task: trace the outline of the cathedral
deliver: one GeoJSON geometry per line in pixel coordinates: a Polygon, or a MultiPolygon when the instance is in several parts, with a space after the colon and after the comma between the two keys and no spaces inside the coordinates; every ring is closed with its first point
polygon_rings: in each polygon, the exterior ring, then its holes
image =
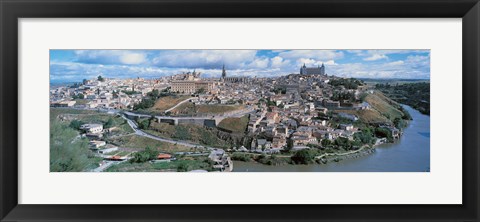
{"type": "Polygon", "coordinates": [[[323,65],[316,67],[307,68],[305,64],[300,68],[300,74],[305,75],[325,75],[325,67],[323,63],[321,64],[323,65]]]}
{"type": "Polygon", "coordinates": [[[244,83],[248,82],[248,78],[246,77],[227,77],[226,71],[225,69],[225,65],[223,65],[222,69],[221,82],[236,83],[244,83]]]}

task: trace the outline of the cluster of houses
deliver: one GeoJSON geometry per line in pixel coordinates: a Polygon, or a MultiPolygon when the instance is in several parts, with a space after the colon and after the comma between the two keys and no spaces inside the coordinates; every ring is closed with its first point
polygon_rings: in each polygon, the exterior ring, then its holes
{"type": "Polygon", "coordinates": [[[127,79],[111,79],[104,78],[100,79],[85,80],[80,84],[76,84],[72,86],[64,86],[54,87],[50,89],[50,105],[53,107],[64,107],[87,108],[92,109],[96,108],[115,109],[131,109],[135,103],[140,102],[145,95],[155,89],[160,90],[166,89],[169,85],[166,82],[159,79],[145,79],[141,78],[127,79]]]}
{"type": "Polygon", "coordinates": [[[214,170],[223,171],[229,172],[233,170],[233,163],[230,158],[225,152],[223,149],[212,149],[208,157],[214,164],[213,165],[214,170]]]}
{"type": "MultiPolygon", "coordinates": [[[[329,118],[343,118],[354,122],[359,120],[358,116],[348,113],[342,110],[362,110],[371,109],[370,104],[361,101],[360,96],[364,93],[371,93],[367,87],[361,86],[355,89],[347,89],[342,86],[333,86],[327,83],[337,77],[322,75],[300,75],[296,74],[274,79],[269,78],[252,80],[249,90],[242,91],[242,85],[238,87],[228,87],[237,92],[233,95],[250,95],[246,92],[253,92],[255,99],[248,99],[250,103],[259,105],[256,111],[250,115],[247,132],[254,137],[249,149],[256,152],[278,152],[288,146],[295,150],[307,148],[311,144],[320,144],[322,140],[327,139],[332,141],[340,137],[350,140],[354,140],[354,134],[360,130],[351,123],[343,124],[332,124],[329,118]],[[356,97],[352,100],[332,100],[332,96],[336,93],[350,93],[356,97]]],[[[394,127],[386,125],[382,127],[390,130],[395,140],[399,138],[400,131],[394,127]]]]}
{"type": "MultiPolygon", "coordinates": [[[[110,130],[111,129],[104,129],[103,124],[89,123],[88,124],[84,124],[80,126],[80,130],[84,131],[86,133],[84,134],[89,140],[89,145],[91,150],[101,155],[103,155],[118,151],[118,147],[111,144],[107,144],[106,141],[102,140],[103,136],[103,132],[104,133],[110,130]]],[[[118,158],[121,159],[123,158],[118,158]]]]}
{"type": "MultiPolygon", "coordinates": [[[[58,87],[50,90],[50,96],[51,106],[59,107],[112,108],[127,109],[144,98],[146,94],[154,89],[162,90],[173,87],[177,91],[186,87],[191,94],[200,87],[205,91],[191,101],[200,104],[243,104],[254,108],[254,112],[250,114],[247,131],[254,139],[251,143],[249,149],[255,151],[261,151],[276,152],[289,146],[295,149],[302,149],[311,144],[318,144],[325,139],[332,140],[341,137],[353,140],[353,135],[359,130],[351,124],[331,124],[330,119],[333,111],[335,116],[349,120],[353,122],[358,121],[358,117],[342,110],[363,110],[370,109],[370,105],[359,98],[364,94],[372,92],[366,86],[360,85],[354,88],[347,88],[342,85],[333,86],[329,82],[340,78],[333,76],[327,76],[323,66],[316,68],[319,73],[311,73],[306,67],[302,67],[307,74],[292,74],[275,78],[239,77],[227,77],[224,66],[221,78],[201,79],[200,74],[195,72],[176,75],[153,80],[147,80],[140,78],[119,80],[115,79],[102,79],[86,80],[81,84],[74,87],[58,87]],[[196,84],[205,81],[209,83],[208,87],[188,85],[191,81],[196,84]],[[79,105],[71,98],[84,98],[87,102],[79,105]]],[[[87,124],[81,127],[87,132],[86,136],[92,139],[92,143],[97,149],[105,144],[98,142],[101,138],[102,125],[96,124],[87,124]]],[[[394,126],[384,126],[391,131],[395,138],[399,137],[399,132],[394,126]]]]}
{"type": "MultiPolygon", "coordinates": [[[[90,149],[106,160],[113,161],[123,161],[128,160],[133,152],[129,152],[116,146],[108,143],[102,139],[103,133],[107,132],[113,128],[108,129],[104,129],[102,124],[88,123],[90,124],[84,124],[80,126],[80,130],[84,131],[85,133],[84,135],[89,139],[89,143],[90,149]]],[[[159,153],[156,159],[151,162],[167,162],[175,159],[172,154],[163,153],[159,153]]]]}

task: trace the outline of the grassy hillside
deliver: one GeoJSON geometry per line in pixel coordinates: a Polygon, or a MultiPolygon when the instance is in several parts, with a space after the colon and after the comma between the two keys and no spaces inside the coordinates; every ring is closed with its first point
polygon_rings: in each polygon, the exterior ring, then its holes
{"type": "Polygon", "coordinates": [[[177,157],[177,161],[151,163],[147,162],[143,163],[135,163],[125,162],[118,164],[114,165],[106,170],[108,172],[184,172],[188,171],[201,169],[209,171],[213,170],[211,163],[207,157],[177,157]]]}
{"type": "Polygon", "coordinates": [[[242,105],[220,105],[216,104],[214,105],[196,105],[190,102],[188,102],[180,105],[171,111],[173,115],[178,114],[190,115],[197,114],[219,114],[237,110],[242,109],[245,107],[242,105]]]}
{"type": "Polygon", "coordinates": [[[236,110],[242,109],[245,107],[242,105],[199,105],[197,106],[196,107],[196,112],[199,113],[223,113],[236,110]]]}
{"type": "Polygon", "coordinates": [[[111,121],[108,127],[115,127],[112,134],[116,135],[132,133],[135,132],[131,128],[122,117],[100,112],[96,111],[88,110],[66,109],[50,108],[50,122],[60,120],[60,117],[63,117],[65,123],[69,125],[71,121],[75,120],[79,121],[83,124],[84,123],[93,123],[105,125],[107,122],[111,121]]]}
{"type": "Polygon", "coordinates": [[[213,130],[205,128],[200,126],[188,124],[182,125],[171,125],[164,123],[151,122],[148,132],[161,137],[187,141],[204,145],[217,147],[222,148],[226,148],[230,145],[225,141],[217,137],[216,132],[213,130]]]}
{"type": "Polygon", "coordinates": [[[128,136],[118,137],[109,139],[109,142],[115,144],[124,148],[128,148],[133,150],[137,149],[138,150],[142,150],[148,147],[156,149],[161,152],[173,153],[176,152],[191,151],[192,148],[181,145],[177,144],[177,145],[169,143],[163,142],[149,138],[135,135],[130,135],[128,136]]]}
{"type": "Polygon", "coordinates": [[[171,108],[180,102],[191,97],[192,96],[184,95],[173,95],[169,96],[161,97],[155,102],[154,106],[149,109],[152,111],[158,111],[162,112],[170,108],[171,108]]]}
{"type": "Polygon", "coordinates": [[[419,83],[399,84],[377,84],[376,89],[380,90],[386,95],[394,100],[399,102],[410,106],[420,111],[421,113],[429,115],[430,111],[430,86],[429,82],[417,82],[419,83]]]}
{"type": "Polygon", "coordinates": [[[195,105],[191,102],[187,102],[180,105],[171,111],[172,114],[175,115],[181,114],[186,115],[191,115],[195,114],[195,105]]]}
{"type": "Polygon", "coordinates": [[[365,101],[370,104],[371,108],[367,110],[341,110],[337,111],[340,112],[357,115],[361,121],[368,123],[372,123],[385,122],[390,123],[396,118],[402,118],[405,114],[402,112],[401,105],[387,97],[382,93],[376,90],[373,94],[369,94],[365,97],[365,101]]]}
{"type": "Polygon", "coordinates": [[[219,123],[217,127],[225,130],[230,131],[234,133],[244,133],[247,127],[248,123],[249,120],[248,115],[246,115],[240,118],[227,118],[223,120],[219,123]]]}
{"type": "Polygon", "coordinates": [[[88,110],[71,109],[63,108],[50,108],[50,121],[54,121],[59,115],[64,114],[95,114],[99,113],[98,111],[88,110]]]}
{"type": "Polygon", "coordinates": [[[371,109],[367,110],[342,110],[337,112],[340,112],[357,115],[361,121],[367,123],[389,122],[391,121],[388,119],[376,110],[374,109],[371,109]]]}
{"type": "Polygon", "coordinates": [[[384,116],[391,120],[393,120],[396,118],[401,118],[404,114],[397,108],[401,106],[400,105],[394,101],[390,99],[381,93],[381,92],[376,91],[372,94],[368,94],[364,101],[368,102],[371,105],[372,109],[376,110],[377,111],[384,116]]]}
{"type": "Polygon", "coordinates": [[[88,140],[84,138],[80,138],[78,132],[67,125],[66,123],[55,120],[50,123],[50,172],[77,172],[88,171],[96,167],[101,160],[93,155],[89,149],[88,144],[88,140]]]}

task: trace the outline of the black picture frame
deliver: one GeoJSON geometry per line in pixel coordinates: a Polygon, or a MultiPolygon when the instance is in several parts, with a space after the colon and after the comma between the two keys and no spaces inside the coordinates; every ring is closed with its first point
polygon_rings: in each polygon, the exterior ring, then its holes
{"type": "Polygon", "coordinates": [[[116,1],[102,0],[98,1],[92,0],[0,0],[1,32],[0,42],[1,46],[0,63],[1,70],[0,83],[0,221],[178,221],[346,221],[479,221],[479,154],[478,125],[479,98],[480,6],[477,0],[350,0],[226,0],[120,0],[116,1]],[[83,18],[180,17],[201,17],[224,18],[229,17],[274,18],[353,17],[366,18],[462,18],[463,52],[462,78],[463,126],[463,204],[459,205],[30,205],[18,204],[18,157],[17,153],[18,141],[18,18],[83,18]]]}

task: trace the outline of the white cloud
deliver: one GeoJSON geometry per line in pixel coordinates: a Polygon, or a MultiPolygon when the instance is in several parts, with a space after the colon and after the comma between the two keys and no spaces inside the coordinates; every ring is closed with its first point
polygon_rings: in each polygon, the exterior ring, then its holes
{"type": "Polygon", "coordinates": [[[194,68],[198,67],[215,68],[220,68],[224,64],[232,68],[239,68],[249,64],[255,61],[256,50],[169,50],[161,52],[153,58],[153,64],[159,67],[183,67],[194,68]]]}
{"type": "Polygon", "coordinates": [[[334,50],[292,50],[288,51],[280,52],[279,54],[282,58],[291,59],[298,59],[303,58],[319,60],[325,60],[338,59],[343,57],[344,56],[343,52],[334,50]]]}
{"type": "Polygon", "coordinates": [[[145,52],[141,51],[117,50],[76,50],[75,53],[77,57],[77,62],[93,64],[125,64],[129,65],[142,64],[147,62],[147,56],[145,52]]]}
{"type": "Polygon", "coordinates": [[[425,65],[430,62],[430,57],[428,56],[412,55],[407,57],[407,62],[411,63],[415,63],[425,65]]]}
{"type": "Polygon", "coordinates": [[[430,71],[429,56],[411,55],[413,56],[408,56],[406,60],[400,60],[391,62],[381,63],[353,63],[339,64],[335,66],[327,66],[327,73],[332,74],[339,76],[346,77],[369,78],[405,78],[426,79],[430,78],[430,71]]]}
{"type": "Polygon", "coordinates": [[[263,69],[267,68],[269,65],[270,59],[268,58],[255,58],[247,67],[263,69]]]}
{"type": "Polygon", "coordinates": [[[374,54],[368,57],[363,59],[363,60],[368,61],[373,61],[383,59],[387,59],[388,57],[384,54],[374,54]]]}
{"type": "Polygon", "coordinates": [[[274,68],[278,68],[285,67],[291,65],[290,62],[290,60],[286,60],[279,56],[277,56],[272,58],[271,59],[271,67],[274,68]]]}
{"type": "Polygon", "coordinates": [[[394,54],[423,53],[428,53],[431,51],[429,50],[347,50],[347,52],[352,53],[360,57],[364,57],[362,59],[365,61],[374,61],[384,59],[389,59],[388,55],[394,54]]]}
{"type": "Polygon", "coordinates": [[[387,63],[385,64],[388,66],[392,66],[403,65],[405,62],[401,60],[396,61],[387,63]]]}
{"type": "Polygon", "coordinates": [[[141,53],[126,53],[120,56],[120,61],[124,64],[140,64],[146,61],[146,55],[141,53]]]}
{"type": "Polygon", "coordinates": [[[430,78],[430,58],[429,51],[416,51],[407,56],[401,56],[402,60],[387,61],[389,53],[405,53],[412,50],[349,50],[345,51],[327,50],[281,50],[274,52],[259,53],[255,50],[155,50],[151,51],[133,50],[75,50],[76,59],[72,62],[51,62],[51,80],[57,79],[80,80],[84,78],[93,78],[99,75],[116,78],[130,78],[139,76],[144,77],[157,78],[163,76],[176,74],[186,71],[196,70],[202,72],[204,77],[218,77],[221,73],[221,67],[225,63],[228,76],[276,76],[299,72],[301,65],[305,64],[310,67],[325,64],[327,74],[348,77],[393,78],[430,78]],[[359,56],[354,60],[343,59],[346,54],[354,57],[359,56]],[[377,62],[362,62],[364,61],[379,61],[377,62]],[[346,63],[346,61],[359,61],[346,63]]]}

